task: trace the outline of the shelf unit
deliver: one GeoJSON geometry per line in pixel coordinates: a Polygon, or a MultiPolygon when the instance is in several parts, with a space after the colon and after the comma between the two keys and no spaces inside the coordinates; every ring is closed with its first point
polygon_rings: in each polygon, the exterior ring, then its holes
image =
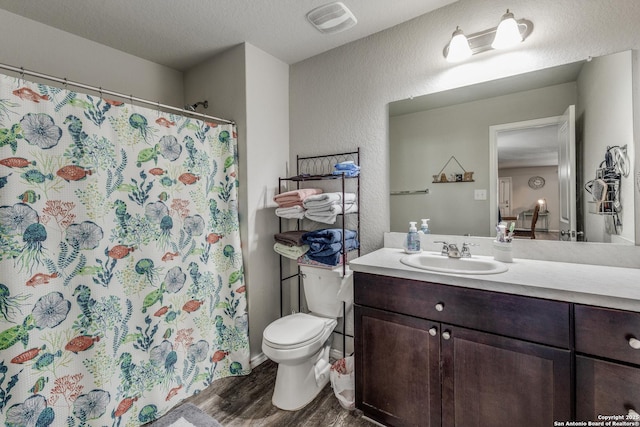
{"type": "MultiPolygon", "coordinates": [[[[295,223],[296,230],[302,230],[304,224],[315,224],[319,228],[342,228],[342,275],[346,274],[346,270],[349,258],[353,254],[360,256],[361,241],[360,236],[360,175],[353,177],[332,174],[335,164],[346,161],[353,161],[356,165],[360,165],[360,148],[356,151],[316,156],[296,156],[296,175],[291,177],[279,178],[278,192],[287,191],[308,187],[308,183],[312,182],[327,181],[339,184],[340,190],[343,195],[347,192],[355,192],[358,206],[357,212],[339,214],[336,224],[326,224],[305,219],[294,220],[279,217],[279,232],[290,231],[291,223],[295,223]],[[344,230],[348,228],[356,230],[360,244],[357,249],[344,253],[345,235],[344,230]],[[346,226],[352,222],[356,223],[351,227],[346,226]]],[[[302,287],[300,269],[296,262],[296,268],[285,268],[296,261],[280,256],[279,268],[280,272],[280,316],[284,317],[283,302],[283,284],[289,281],[297,279],[297,303],[298,311],[302,311],[302,287]]],[[[346,303],[343,303],[342,331],[334,330],[334,332],[342,336],[342,343],[343,357],[346,356],[346,337],[353,339],[353,335],[346,335],[346,303]]],[[[342,202],[342,210],[344,213],[344,196],[342,202]]]]}

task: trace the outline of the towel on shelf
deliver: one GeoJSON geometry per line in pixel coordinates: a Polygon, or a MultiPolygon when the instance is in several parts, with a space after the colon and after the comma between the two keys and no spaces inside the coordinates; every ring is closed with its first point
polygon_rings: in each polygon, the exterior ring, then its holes
{"type": "Polygon", "coordinates": [[[306,230],[297,230],[293,231],[288,231],[274,234],[274,238],[276,242],[281,243],[288,246],[300,246],[304,244],[303,237],[307,232],[306,230]]]}
{"type": "Polygon", "coordinates": [[[321,209],[309,209],[304,212],[304,217],[314,221],[329,224],[334,224],[337,219],[337,215],[345,213],[345,214],[358,212],[358,205],[355,203],[350,203],[345,205],[344,213],[341,204],[330,205],[329,207],[321,209]]]}
{"type": "Polygon", "coordinates": [[[300,205],[297,205],[289,207],[280,207],[275,209],[275,214],[279,217],[290,219],[300,219],[304,218],[306,210],[300,205]]]}
{"type": "MultiPolygon", "coordinates": [[[[343,229],[339,228],[334,228],[330,229],[322,229],[305,232],[302,236],[302,243],[309,244],[311,248],[315,245],[331,244],[332,243],[342,242],[342,235],[343,229]]],[[[346,229],[344,231],[345,240],[357,238],[357,231],[346,229]]]]}
{"type": "MultiPolygon", "coordinates": [[[[342,242],[337,242],[335,243],[325,244],[321,246],[315,246],[313,250],[308,245],[308,253],[313,257],[320,257],[333,255],[336,253],[340,253],[342,249],[342,242]]],[[[350,239],[345,239],[345,252],[355,249],[359,246],[358,241],[354,238],[350,239]]]]}
{"type": "Polygon", "coordinates": [[[355,164],[353,161],[346,161],[337,163],[334,167],[333,175],[344,175],[350,177],[354,177],[359,175],[360,170],[360,166],[355,164]]]}
{"type": "Polygon", "coordinates": [[[273,200],[277,203],[279,207],[289,207],[297,205],[302,206],[302,202],[309,196],[319,194],[323,192],[323,190],[318,188],[307,188],[303,189],[300,189],[288,191],[274,196],[273,200]]]}
{"type": "Polygon", "coordinates": [[[291,259],[297,259],[305,254],[309,249],[309,245],[294,246],[290,246],[282,243],[276,242],[273,247],[275,252],[281,255],[291,259]]]}
{"type": "Polygon", "coordinates": [[[344,257],[339,253],[332,256],[326,257],[322,257],[314,258],[310,257],[308,253],[298,258],[298,265],[309,265],[317,267],[328,268],[332,268],[338,265],[342,265],[344,261],[344,257]]]}
{"type": "Polygon", "coordinates": [[[355,177],[359,175],[359,170],[352,170],[354,171],[348,170],[335,170],[331,173],[334,175],[344,175],[347,177],[355,177]]]}
{"type": "MultiPolygon", "coordinates": [[[[331,205],[342,204],[343,198],[343,193],[339,192],[329,192],[315,195],[311,195],[305,198],[302,205],[307,209],[320,209],[330,207],[331,205]]],[[[352,193],[344,193],[344,204],[356,204],[356,194],[352,193]]]]}
{"type": "Polygon", "coordinates": [[[351,250],[359,248],[359,243],[357,240],[357,232],[353,230],[344,229],[344,249],[342,240],[343,236],[343,229],[335,228],[333,229],[324,229],[307,232],[302,237],[303,242],[309,246],[309,250],[304,256],[309,260],[328,265],[337,265],[346,253],[351,250]]]}
{"type": "Polygon", "coordinates": [[[334,165],[334,169],[337,170],[360,171],[360,165],[356,165],[354,161],[344,161],[338,163],[334,165]]]}

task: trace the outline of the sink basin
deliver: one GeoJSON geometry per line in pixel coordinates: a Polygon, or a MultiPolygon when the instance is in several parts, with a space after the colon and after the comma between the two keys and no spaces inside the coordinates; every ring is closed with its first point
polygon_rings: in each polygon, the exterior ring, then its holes
{"type": "Polygon", "coordinates": [[[426,253],[413,254],[404,256],[399,260],[405,265],[425,270],[454,274],[496,274],[505,272],[509,269],[504,263],[485,257],[459,258],[461,259],[449,258],[438,253],[426,253]]]}

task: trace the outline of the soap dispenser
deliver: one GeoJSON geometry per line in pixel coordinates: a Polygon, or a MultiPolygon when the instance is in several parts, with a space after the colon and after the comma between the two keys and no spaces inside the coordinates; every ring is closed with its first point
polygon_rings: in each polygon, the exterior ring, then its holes
{"type": "Polygon", "coordinates": [[[419,233],[424,234],[430,234],[430,231],[428,225],[428,221],[431,219],[422,219],[421,229],[420,229],[419,233]]]}
{"type": "Polygon", "coordinates": [[[416,222],[410,222],[409,232],[407,233],[404,249],[405,252],[410,254],[417,253],[421,252],[420,241],[420,237],[417,231],[416,222]]]}

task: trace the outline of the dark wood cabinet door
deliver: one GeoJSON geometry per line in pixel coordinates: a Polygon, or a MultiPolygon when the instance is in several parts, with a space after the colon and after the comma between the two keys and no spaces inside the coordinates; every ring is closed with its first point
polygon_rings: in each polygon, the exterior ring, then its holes
{"type": "Polygon", "coordinates": [[[439,366],[439,324],[430,321],[355,305],[355,364],[356,386],[356,406],[370,418],[390,426],[418,426],[439,427],[441,423],[441,388],[439,366]]]}
{"type": "Polygon", "coordinates": [[[552,426],[555,421],[566,421],[571,419],[571,355],[570,351],[442,324],[442,342],[441,340],[443,389],[442,422],[443,427],[475,427],[552,426]]]}
{"type": "Polygon", "coordinates": [[[600,421],[597,415],[628,415],[630,410],[640,413],[640,368],[595,359],[583,356],[576,356],[576,419],[580,421],[600,421]]]}

